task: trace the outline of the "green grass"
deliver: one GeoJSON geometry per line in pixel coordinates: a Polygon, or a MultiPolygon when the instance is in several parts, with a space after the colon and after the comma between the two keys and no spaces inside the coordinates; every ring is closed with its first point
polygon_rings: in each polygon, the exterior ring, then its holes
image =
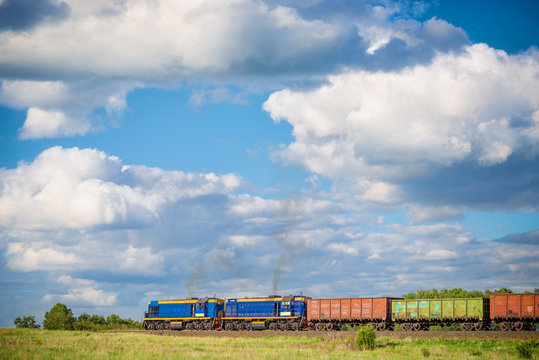
{"type": "MultiPolygon", "coordinates": [[[[56,331],[21,329],[0,329],[0,359],[243,359],[420,359],[519,359],[522,355],[522,340],[468,339],[464,340],[435,338],[431,339],[405,339],[377,338],[373,350],[358,350],[353,337],[348,340],[331,340],[320,337],[271,337],[249,338],[162,336],[146,333],[95,333],[76,331],[56,331]]],[[[539,359],[537,340],[527,340],[526,349],[532,349],[531,359],[539,359]]]]}

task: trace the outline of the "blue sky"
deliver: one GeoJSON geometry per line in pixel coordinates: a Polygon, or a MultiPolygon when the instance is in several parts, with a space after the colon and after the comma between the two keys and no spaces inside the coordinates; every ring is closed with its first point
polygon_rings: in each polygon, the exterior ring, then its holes
{"type": "Polygon", "coordinates": [[[300,293],[312,296],[398,296],[423,287],[481,289],[507,287],[520,291],[537,289],[539,245],[539,97],[538,4],[534,1],[332,1],[258,0],[173,2],[157,1],[4,0],[0,2],[0,310],[0,326],[12,326],[14,317],[34,314],[38,320],[58,301],[67,304],[77,315],[84,311],[140,319],[148,299],[214,295],[221,297],[300,293]]]}

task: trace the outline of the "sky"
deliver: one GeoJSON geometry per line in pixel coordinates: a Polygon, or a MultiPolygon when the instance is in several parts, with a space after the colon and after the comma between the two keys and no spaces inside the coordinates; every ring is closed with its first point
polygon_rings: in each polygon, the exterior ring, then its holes
{"type": "Polygon", "coordinates": [[[39,322],[55,302],[65,303],[74,313],[111,314],[141,320],[149,300],[207,296],[232,297],[301,294],[313,297],[399,296],[418,289],[442,288],[491,289],[507,287],[519,292],[539,288],[539,97],[538,2],[531,0],[506,1],[236,0],[211,1],[135,0],[0,0],[0,326],[10,327],[17,316],[34,315],[39,322]]]}

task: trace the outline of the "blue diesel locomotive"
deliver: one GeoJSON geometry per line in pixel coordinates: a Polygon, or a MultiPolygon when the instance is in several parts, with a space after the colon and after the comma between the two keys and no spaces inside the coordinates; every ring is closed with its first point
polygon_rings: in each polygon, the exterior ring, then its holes
{"type": "Polygon", "coordinates": [[[189,330],[211,330],[215,329],[236,330],[247,330],[264,329],[299,330],[304,328],[307,311],[307,297],[301,296],[269,296],[267,297],[245,298],[233,298],[226,300],[215,298],[193,298],[181,300],[157,300],[149,302],[148,310],[144,317],[144,328],[148,330],[184,329],[189,330]]]}
{"type": "Polygon", "coordinates": [[[220,320],[224,312],[224,300],[216,298],[192,298],[181,300],[157,300],[149,302],[148,310],[145,314],[143,323],[145,329],[152,330],[175,329],[179,330],[183,329],[190,330],[212,330],[220,327],[220,320]]]}
{"type": "Polygon", "coordinates": [[[284,330],[301,330],[304,326],[307,312],[306,297],[300,296],[268,296],[270,297],[250,298],[232,298],[227,300],[225,310],[225,317],[221,320],[225,330],[242,330],[265,329],[275,330],[279,329],[284,330]]]}

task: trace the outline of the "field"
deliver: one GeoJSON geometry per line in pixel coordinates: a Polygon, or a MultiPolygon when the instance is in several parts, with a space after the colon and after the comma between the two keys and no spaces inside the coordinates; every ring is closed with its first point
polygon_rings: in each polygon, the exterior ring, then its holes
{"type": "Polygon", "coordinates": [[[212,359],[410,359],[511,359],[526,358],[539,359],[539,337],[537,333],[519,333],[520,339],[514,339],[511,335],[500,338],[486,332],[488,338],[481,335],[469,338],[455,338],[455,334],[411,333],[378,334],[375,349],[363,351],[357,349],[352,332],[313,333],[273,332],[257,332],[249,333],[227,332],[212,333],[206,332],[171,332],[102,332],[56,331],[17,329],[0,329],[0,359],[212,359]],[[254,336],[240,336],[251,334],[254,336]]]}

